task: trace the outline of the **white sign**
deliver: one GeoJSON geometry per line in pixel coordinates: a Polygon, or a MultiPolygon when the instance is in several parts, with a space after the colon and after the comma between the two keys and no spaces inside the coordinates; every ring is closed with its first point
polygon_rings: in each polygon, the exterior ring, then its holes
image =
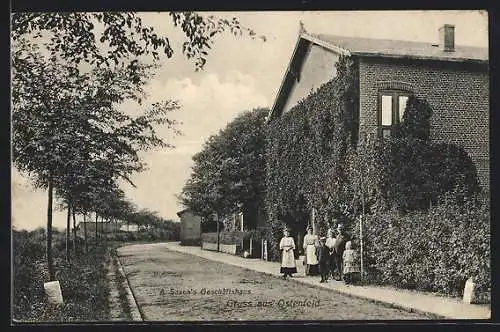
{"type": "Polygon", "coordinates": [[[63,304],[64,303],[60,286],[59,281],[52,281],[50,282],[44,283],[44,288],[47,295],[48,301],[51,303],[59,304],[63,304]]]}

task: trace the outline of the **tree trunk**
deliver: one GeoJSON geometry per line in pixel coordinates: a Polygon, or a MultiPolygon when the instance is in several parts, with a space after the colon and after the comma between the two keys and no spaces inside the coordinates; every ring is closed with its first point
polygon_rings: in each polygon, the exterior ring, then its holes
{"type": "Polygon", "coordinates": [[[71,217],[71,204],[69,199],[68,201],[67,210],[67,214],[66,233],[66,255],[66,259],[69,263],[70,259],[70,231],[71,227],[70,223],[71,217]]]}
{"type": "Polygon", "coordinates": [[[48,191],[48,196],[47,219],[47,227],[46,248],[46,252],[47,264],[49,275],[50,281],[55,281],[55,273],[53,265],[52,248],[52,219],[53,197],[53,187],[52,178],[53,177],[49,176],[48,191]]]}
{"type": "Polygon", "coordinates": [[[87,235],[86,212],[84,212],[83,216],[84,220],[83,218],[84,235],[85,251],[86,255],[88,252],[88,248],[87,235]]]}
{"type": "Polygon", "coordinates": [[[73,253],[76,258],[77,244],[77,238],[76,221],[75,212],[74,208],[72,212],[73,216],[73,253]]]}

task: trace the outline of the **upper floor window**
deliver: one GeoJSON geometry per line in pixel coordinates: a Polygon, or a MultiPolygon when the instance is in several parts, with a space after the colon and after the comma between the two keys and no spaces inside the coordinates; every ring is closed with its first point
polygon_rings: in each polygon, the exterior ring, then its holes
{"type": "Polygon", "coordinates": [[[407,101],[411,93],[405,91],[397,90],[388,90],[384,91],[381,91],[379,95],[379,126],[382,137],[385,138],[389,137],[394,130],[397,125],[402,121],[407,101]]]}

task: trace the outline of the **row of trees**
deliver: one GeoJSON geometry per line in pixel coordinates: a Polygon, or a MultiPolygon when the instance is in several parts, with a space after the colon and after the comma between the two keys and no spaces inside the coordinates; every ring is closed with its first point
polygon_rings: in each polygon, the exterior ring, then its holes
{"type": "MultiPolygon", "coordinates": [[[[159,36],[134,13],[13,13],[12,18],[12,80],[12,153],[14,166],[28,176],[35,186],[47,190],[47,233],[46,254],[50,280],[55,280],[51,251],[52,243],[52,212],[55,199],[68,209],[67,236],[68,243],[71,216],[75,224],[75,214],[87,215],[92,212],[103,220],[126,220],[132,216],[146,222],[157,217],[146,211],[135,212],[119,187],[119,181],[125,181],[134,186],[130,175],[147,169],[138,152],[149,149],[173,147],[155,131],[160,124],[176,131],[176,123],[167,115],[181,107],[176,101],[168,100],[147,105],[142,102],[148,97],[143,88],[157,67],[161,52],[171,58],[173,50],[166,36],[159,36]],[[131,116],[118,107],[127,100],[135,101],[140,111],[138,116],[131,116]]],[[[214,36],[228,29],[234,34],[248,33],[251,37],[255,37],[254,31],[241,27],[237,19],[225,20],[189,12],[171,12],[170,16],[174,25],[182,28],[186,37],[182,51],[188,58],[195,59],[195,70],[202,69],[214,36]]]]}

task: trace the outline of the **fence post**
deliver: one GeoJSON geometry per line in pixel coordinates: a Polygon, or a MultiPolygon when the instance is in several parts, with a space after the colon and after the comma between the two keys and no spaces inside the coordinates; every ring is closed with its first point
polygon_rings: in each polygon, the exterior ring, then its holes
{"type": "Polygon", "coordinates": [[[250,240],[250,247],[249,252],[250,250],[250,256],[252,256],[253,246],[253,237],[251,237],[250,240]]]}
{"type": "Polygon", "coordinates": [[[363,248],[363,215],[361,215],[360,218],[360,258],[361,276],[360,276],[362,281],[364,278],[364,273],[363,248]]]}

